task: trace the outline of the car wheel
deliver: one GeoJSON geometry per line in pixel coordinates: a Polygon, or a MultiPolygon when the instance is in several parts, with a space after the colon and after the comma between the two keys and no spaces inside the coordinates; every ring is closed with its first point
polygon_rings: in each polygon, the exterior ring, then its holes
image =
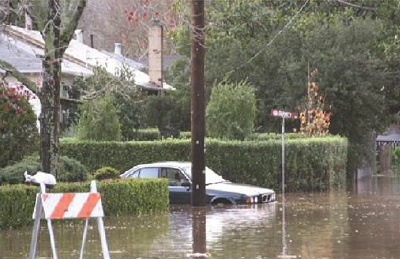
{"type": "Polygon", "coordinates": [[[219,207],[223,207],[233,205],[233,204],[230,200],[223,198],[217,198],[219,199],[215,199],[212,203],[212,205],[219,207]]]}

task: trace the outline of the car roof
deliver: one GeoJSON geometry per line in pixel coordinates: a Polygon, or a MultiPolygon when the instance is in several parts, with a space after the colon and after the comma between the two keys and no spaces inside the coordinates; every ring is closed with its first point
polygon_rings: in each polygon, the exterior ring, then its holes
{"type": "Polygon", "coordinates": [[[189,166],[191,166],[191,162],[181,161],[164,161],[162,162],[157,162],[145,164],[141,164],[134,167],[136,168],[151,167],[171,167],[186,168],[189,166]]]}

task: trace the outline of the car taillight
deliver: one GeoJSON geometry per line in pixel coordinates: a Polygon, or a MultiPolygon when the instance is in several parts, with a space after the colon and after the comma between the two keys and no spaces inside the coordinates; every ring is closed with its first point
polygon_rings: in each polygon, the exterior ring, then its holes
{"type": "Polygon", "coordinates": [[[258,197],[256,196],[252,197],[246,197],[246,203],[249,204],[258,203],[258,197]]]}

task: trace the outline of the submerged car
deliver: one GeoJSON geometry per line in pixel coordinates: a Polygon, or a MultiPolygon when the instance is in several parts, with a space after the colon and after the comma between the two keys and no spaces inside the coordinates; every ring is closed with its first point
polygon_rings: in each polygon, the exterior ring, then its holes
{"type": "MultiPolygon", "coordinates": [[[[144,164],[138,165],[128,170],[119,177],[124,178],[137,178],[141,179],[146,178],[166,178],[169,182],[169,196],[171,204],[191,204],[191,199],[192,181],[191,166],[191,162],[157,162],[159,163],[144,164]]],[[[245,204],[270,203],[275,202],[275,192],[270,189],[240,184],[236,184],[224,179],[206,166],[205,175],[206,173],[206,200],[208,204],[216,205],[219,204],[230,204],[234,205],[245,204]]]]}

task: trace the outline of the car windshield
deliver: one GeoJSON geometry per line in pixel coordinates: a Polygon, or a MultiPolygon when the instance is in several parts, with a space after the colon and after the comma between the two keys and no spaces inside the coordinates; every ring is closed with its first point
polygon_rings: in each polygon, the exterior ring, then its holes
{"type": "MultiPolygon", "coordinates": [[[[224,182],[228,181],[224,179],[219,175],[217,174],[213,171],[207,167],[206,168],[206,185],[211,184],[223,182],[224,182]]],[[[192,179],[191,168],[191,166],[188,166],[184,168],[186,172],[190,178],[191,179],[192,179]]]]}

